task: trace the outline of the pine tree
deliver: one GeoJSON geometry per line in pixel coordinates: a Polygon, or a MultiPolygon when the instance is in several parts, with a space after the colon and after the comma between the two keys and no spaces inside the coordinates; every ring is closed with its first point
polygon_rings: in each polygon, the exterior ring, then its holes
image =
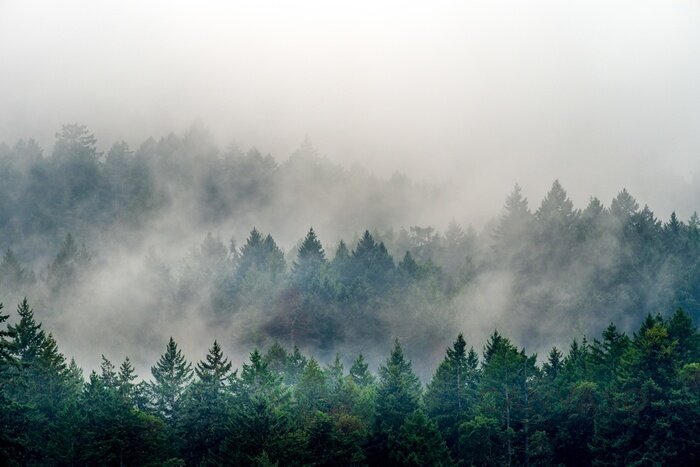
{"type": "Polygon", "coordinates": [[[287,369],[288,355],[286,350],[281,346],[276,339],[272,346],[270,346],[264,356],[264,360],[270,370],[277,375],[283,375],[287,369]]]}
{"type": "Polygon", "coordinates": [[[101,370],[100,379],[103,385],[107,388],[111,390],[118,390],[118,384],[117,373],[114,365],[103,355],[101,355],[102,362],[100,368],[101,370]]]}
{"type": "Polygon", "coordinates": [[[226,440],[222,448],[222,456],[230,463],[236,465],[251,465],[257,457],[265,453],[271,461],[290,463],[298,462],[304,449],[304,440],[296,436],[291,420],[291,395],[289,389],[282,384],[281,378],[270,371],[261,354],[256,350],[250,354],[250,362],[242,365],[240,376],[235,379],[233,391],[235,395],[233,403],[233,410],[227,432],[226,440]]]}
{"type": "MultiPolygon", "coordinates": [[[[12,341],[15,337],[15,332],[11,329],[0,328],[0,463],[9,462],[10,459],[22,459],[26,454],[27,449],[25,438],[27,431],[27,408],[17,402],[10,393],[12,386],[12,377],[19,363],[13,354],[12,341]]],[[[3,304],[0,303],[0,324],[6,321],[10,316],[2,313],[3,304]]]]}
{"type": "Polygon", "coordinates": [[[610,323],[608,327],[603,333],[603,338],[602,342],[594,339],[593,343],[590,349],[590,355],[594,370],[597,374],[597,380],[606,385],[614,382],[622,357],[629,345],[629,340],[625,334],[618,331],[614,324],[610,323]]]}
{"type": "Polygon", "coordinates": [[[449,466],[453,464],[450,458],[449,451],[435,423],[427,418],[421,410],[417,410],[408,416],[398,431],[397,435],[390,439],[390,455],[397,465],[406,466],[449,466]]]}
{"type": "Polygon", "coordinates": [[[311,358],[307,363],[295,389],[302,413],[307,413],[317,411],[326,411],[329,407],[329,394],[326,376],[315,359],[311,358]]]}
{"type": "Polygon", "coordinates": [[[368,363],[364,359],[363,355],[359,354],[357,358],[353,363],[350,369],[349,375],[354,383],[360,387],[365,387],[374,384],[375,380],[374,376],[369,372],[368,367],[368,363]]]}
{"type": "Polygon", "coordinates": [[[21,319],[16,324],[8,326],[8,331],[13,337],[10,346],[13,355],[23,364],[30,364],[36,360],[40,354],[44,345],[46,337],[43,330],[41,330],[41,323],[36,323],[33,311],[29,305],[26,296],[17,308],[17,313],[21,319]]]}
{"type": "Polygon", "coordinates": [[[72,235],[68,232],[53,262],[49,265],[47,279],[48,284],[53,292],[56,293],[66,288],[75,283],[79,275],[89,263],[91,258],[84,245],[80,246],[77,244],[72,235]]]}
{"type": "Polygon", "coordinates": [[[151,390],[153,402],[156,413],[166,420],[171,421],[177,415],[179,403],[187,385],[190,381],[192,377],[192,373],[191,364],[187,362],[185,358],[172,337],[171,337],[166,347],[166,351],[160,358],[156,365],[151,368],[151,372],[154,380],[151,384],[151,390]]]}
{"type": "Polygon", "coordinates": [[[460,333],[452,347],[447,349],[445,358],[440,364],[432,380],[428,386],[424,397],[426,414],[436,421],[443,438],[454,455],[459,452],[459,426],[473,414],[477,400],[478,370],[478,357],[472,348],[467,354],[466,345],[463,337],[460,333]]]}
{"type": "Polygon", "coordinates": [[[289,385],[293,385],[297,383],[307,364],[307,358],[301,354],[299,348],[295,345],[291,354],[289,354],[287,359],[284,378],[284,382],[289,385]]]}
{"type": "Polygon", "coordinates": [[[195,372],[197,376],[203,383],[213,385],[219,387],[223,385],[229,379],[232,366],[228,359],[223,356],[223,352],[216,339],[207,356],[205,361],[201,361],[196,365],[195,372]]]}
{"type": "Polygon", "coordinates": [[[180,450],[188,463],[197,465],[220,462],[220,452],[223,446],[228,430],[228,425],[233,405],[232,394],[229,390],[232,383],[236,376],[236,372],[231,373],[232,364],[223,356],[223,352],[216,340],[205,358],[198,363],[195,370],[198,380],[188,387],[183,397],[179,422],[177,429],[182,445],[180,450]]]}
{"type": "Polygon", "coordinates": [[[116,383],[119,394],[126,400],[130,401],[138,405],[140,397],[138,386],[135,382],[137,376],[134,368],[130,360],[127,356],[121,365],[117,374],[116,383]]]}
{"type": "Polygon", "coordinates": [[[562,369],[563,363],[562,359],[563,355],[556,347],[553,347],[550,352],[548,356],[548,360],[543,364],[543,371],[546,377],[552,380],[556,379],[562,369]]]}
{"type": "Polygon", "coordinates": [[[531,379],[536,373],[535,356],[529,357],[518,351],[508,339],[494,331],[487,343],[484,350],[484,360],[479,387],[481,396],[480,413],[492,419],[501,420],[501,429],[505,438],[504,455],[504,462],[510,465],[519,458],[526,462],[528,453],[527,447],[531,406],[529,395],[531,391],[531,379]]]}
{"type": "Polygon", "coordinates": [[[601,411],[602,416],[597,420],[596,435],[593,441],[593,449],[597,463],[606,464],[613,463],[631,465],[690,465],[700,459],[692,444],[686,441],[694,437],[693,433],[700,425],[697,419],[697,396],[694,401],[683,390],[678,375],[680,356],[675,351],[675,346],[664,323],[649,316],[634,337],[632,344],[624,354],[618,376],[610,394],[605,399],[605,409],[601,411]]]}
{"type": "Polygon", "coordinates": [[[325,267],[327,263],[324,250],[313,229],[311,228],[299,248],[296,261],[293,263],[292,272],[296,284],[304,290],[317,290],[321,288],[325,267]]]}
{"type": "Polygon", "coordinates": [[[379,368],[379,379],[377,391],[377,417],[378,429],[383,432],[396,432],[403,423],[408,415],[418,409],[421,395],[421,385],[411,366],[411,362],[405,359],[402,348],[396,339],[394,347],[386,363],[379,368]]]}
{"type": "Polygon", "coordinates": [[[0,285],[11,291],[15,290],[19,287],[32,283],[35,279],[33,273],[26,271],[21,265],[15,254],[11,249],[7,249],[0,264],[0,285]]]}

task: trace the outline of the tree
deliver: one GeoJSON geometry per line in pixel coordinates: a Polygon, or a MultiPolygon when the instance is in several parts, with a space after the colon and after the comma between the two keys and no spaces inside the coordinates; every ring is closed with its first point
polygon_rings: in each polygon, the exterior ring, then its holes
{"type": "Polygon", "coordinates": [[[478,357],[472,348],[467,352],[463,337],[460,333],[452,347],[447,349],[445,358],[440,364],[427,389],[424,397],[426,414],[436,422],[442,436],[453,454],[458,456],[459,450],[459,426],[473,414],[477,400],[478,376],[478,357]]]}
{"type": "Polygon", "coordinates": [[[420,381],[411,368],[411,362],[405,359],[402,349],[397,338],[390,355],[385,364],[379,368],[379,378],[377,392],[377,416],[378,430],[385,433],[398,431],[408,415],[418,409],[421,393],[421,386],[420,381]]]}
{"type": "Polygon", "coordinates": [[[205,384],[220,387],[229,379],[232,365],[223,355],[223,351],[215,339],[212,347],[210,349],[205,361],[201,361],[196,365],[195,372],[198,378],[205,384]]]}
{"type": "Polygon", "coordinates": [[[34,274],[30,271],[26,271],[21,265],[14,253],[11,249],[7,249],[0,264],[0,285],[10,291],[14,291],[21,287],[31,284],[35,281],[34,274]]]}
{"type": "Polygon", "coordinates": [[[221,449],[228,432],[228,426],[233,404],[233,395],[230,390],[232,383],[236,376],[236,372],[231,373],[232,364],[223,356],[223,352],[216,340],[204,360],[198,363],[195,370],[198,380],[189,386],[183,396],[181,415],[177,429],[183,458],[189,463],[198,465],[219,462],[221,449]]]}
{"type": "Polygon", "coordinates": [[[362,354],[359,354],[355,361],[353,363],[350,369],[349,375],[353,382],[357,385],[361,387],[365,387],[374,384],[375,380],[374,376],[369,372],[368,367],[368,363],[366,363],[362,354]]]}
{"type": "MultiPolygon", "coordinates": [[[[19,363],[14,355],[12,343],[15,337],[15,331],[10,328],[6,329],[0,328],[0,463],[9,462],[10,459],[20,459],[24,457],[27,449],[25,439],[27,431],[27,417],[26,408],[17,402],[10,393],[12,386],[12,375],[15,371],[19,363]]],[[[10,316],[2,313],[3,306],[0,302],[0,324],[4,323],[10,316]]]]}
{"type": "Polygon", "coordinates": [[[271,372],[260,353],[256,350],[250,354],[250,362],[243,364],[240,376],[235,379],[233,388],[234,396],[233,405],[234,409],[228,426],[226,440],[222,448],[222,455],[228,462],[238,465],[250,465],[255,463],[255,459],[264,454],[273,462],[293,463],[302,457],[306,440],[295,431],[290,418],[291,410],[291,395],[289,389],[282,384],[281,377],[271,372]]]}
{"type": "Polygon", "coordinates": [[[675,351],[675,346],[664,323],[649,316],[634,337],[632,344],[624,354],[618,376],[612,390],[605,400],[605,409],[600,412],[604,415],[598,419],[596,434],[592,444],[596,464],[600,465],[614,463],[630,465],[691,465],[698,461],[697,443],[688,443],[694,437],[693,433],[700,427],[697,417],[697,394],[694,398],[684,391],[678,375],[680,357],[675,351]]]}
{"type": "Polygon", "coordinates": [[[49,265],[47,281],[53,292],[56,293],[74,284],[78,279],[80,274],[88,264],[90,260],[90,256],[83,244],[80,248],[70,233],[68,233],[65,238],[53,262],[49,265]]]}
{"type": "Polygon", "coordinates": [[[187,385],[190,381],[192,377],[192,371],[191,364],[187,362],[185,358],[172,337],[170,337],[165,353],[163,353],[156,365],[151,368],[151,372],[154,380],[151,384],[152,399],[155,412],[169,422],[173,422],[178,414],[178,410],[181,398],[187,385]]]}
{"type": "Polygon", "coordinates": [[[397,464],[403,466],[446,466],[453,465],[446,445],[435,423],[427,418],[421,410],[417,410],[406,418],[396,436],[391,439],[390,454],[397,464]]]}
{"type": "Polygon", "coordinates": [[[311,358],[307,363],[299,380],[295,387],[295,391],[300,407],[301,412],[308,414],[317,411],[326,411],[329,407],[329,390],[326,376],[315,359],[311,358]]]}
{"type": "Polygon", "coordinates": [[[625,334],[619,332],[612,322],[603,333],[603,341],[594,340],[590,350],[592,363],[597,374],[595,379],[605,385],[614,382],[622,357],[629,345],[629,340],[625,334]]]}
{"type": "Polygon", "coordinates": [[[524,352],[519,352],[507,338],[494,331],[484,348],[484,360],[479,387],[481,397],[480,413],[487,417],[502,421],[500,427],[505,441],[503,461],[510,465],[519,458],[527,464],[528,448],[528,440],[531,411],[530,395],[533,376],[536,374],[535,356],[527,357],[524,352]]]}

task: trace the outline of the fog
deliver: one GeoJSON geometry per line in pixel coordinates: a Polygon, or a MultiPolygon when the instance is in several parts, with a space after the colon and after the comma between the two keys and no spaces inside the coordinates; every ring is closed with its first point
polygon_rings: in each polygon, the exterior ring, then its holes
{"type": "MultiPolygon", "coordinates": [[[[166,264],[176,283],[187,275],[188,263],[207,232],[241,246],[254,226],[274,237],[292,265],[299,243],[309,226],[316,227],[330,260],[340,238],[352,249],[366,227],[385,240],[397,264],[404,253],[390,236],[414,225],[432,225],[444,232],[452,220],[477,230],[480,246],[458,251],[479,261],[490,250],[492,223],[502,212],[504,196],[519,182],[534,212],[556,178],[579,209],[595,195],[607,206],[623,187],[665,221],[673,210],[685,221],[698,208],[700,132],[700,2],[527,2],[424,2],[147,2],[41,2],[0,0],[0,140],[11,146],[19,139],[34,138],[49,157],[63,124],[77,122],[88,126],[105,158],[114,142],[125,140],[133,151],[147,153],[155,185],[167,201],[155,216],[137,226],[114,224],[106,231],[84,227],[93,220],[75,213],[75,219],[44,237],[2,238],[2,248],[11,248],[41,277],[68,230],[96,256],[90,274],[56,305],[62,312],[44,319],[56,330],[61,345],[89,367],[97,365],[99,354],[112,352],[116,361],[136,342],[143,355],[133,355],[142,373],[172,333],[197,360],[215,338],[226,340],[238,363],[253,344],[270,343],[273,336],[257,335],[260,315],[240,314],[222,327],[207,321],[209,285],[190,297],[165,328],[156,329],[149,311],[175,303],[142,279],[150,260],[166,264]],[[208,186],[197,176],[216,174],[223,154],[241,155],[253,147],[276,160],[273,201],[235,192],[236,209],[212,208],[212,219],[204,216],[197,189],[208,186]],[[158,157],[173,155],[164,149],[148,150],[149,136],[178,148],[179,168],[171,173],[158,157]],[[315,149],[311,165],[291,157],[308,136],[315,149]]],[[[602,257],[566,271],[575,275],[550,293],[544,281],[521,295],[512,293],[517,274],[504,268],[486,269],[448,305],[429,303],[430,312],[446,314],[445,322],[435,328],[418,330],[404,319],[389,319],[391,332],[424,345],[412,353],[429,352],[423,377],[457,331],[462,329],[478,349],[493,326],[503,327],[540,352],[545,342],[566,346],[573,332],[584,334],[604,326],[548,318],[535,333],[527,304],[514,304],[515,299],[548,293],[556,307],[592,287],[596,273],[615,269],[602,257]],[[515,320],[507,313],[515,305],[529,312],[515,320]],[[576,293],[563,286],[579,283],[576,293]]],[[[361,351],[365,341],[347,338],[340,350],[361,351]]],[[[616,237],[606,243],[615,257],[625,250],[616,237]]],[[[654,311],[665,299],[650,296],[643,311],[654,311]]],[[[370,360],[376,364],[391,336],[387,335],[370,360]]],[[[634,327],[639,319],[620,314],[623,326],[634,327]]],[[[231,186],[227,177],[214,186],[231,186]]]]}
{"type": "Polygon", "coordinates": [[[87,123],[102,143],[124,139],[134,146],[149,136],[184,130],[195,120],[202,120],[222,146],[235,139],[242,147],[257,145],[261,151],[285,159],[308,133],[322,154],[347,166],[357,163],[382,176],[399,170],[414,179],[449,183],[466,202],[457,206],[482,223],[500,207],[497,203],[476,206],[473,197],[498,199],[518,181],[530,197],[540,198],[549,182],[558,177],[579,204],[592,194],[608,201],[623,185],[666,215],[674,209],[688,216],[695,207],[686,190],[696,185],[700,113],[700,5],[696,2],[528,2],[527,9],[519,2],[351,2],[157,2],[41,2],[0,1],[0,141],[32,136],[48,148],[62,122],[87,123]]]}

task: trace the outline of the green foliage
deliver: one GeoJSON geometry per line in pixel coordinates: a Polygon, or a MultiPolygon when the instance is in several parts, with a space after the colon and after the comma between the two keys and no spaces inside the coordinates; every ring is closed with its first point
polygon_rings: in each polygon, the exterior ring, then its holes
{"type": "Polygon", "coordinates": [[[435,422],[429,420],[422,411],[418,410],[408,416],[396,435],[390,438],[390,456],[399,466],[447,466],[452,464],[447,447],[438,430],[435,422]]]}
{"type": "Polygon", "coordinates": [[[19,304],[15,321],[0,313],[0,403],[0,462],[4,465],[537,465],[697,465],[700,448],[700,364],[697,360],[697,328],[682,309],[667,318],[649,315],[630,339],[611,323],[598,339],[573,341],[566,356],[554,347],[541,366],[497,331],[488,338],[481,360],[459,334],[424,392],[398,341],[375,378],[361,355],[346,374],[339,354],[325,366],[295,349],[289,353],[276,341],[264,355],[256,350],[237,372],[216,340],[203,360],[193,370],[171,337],[160,360],[151,369],[153,380],[147,387],[139,378],[128,357],[117,369],[104,355],[98,372],[92,371],[86,380],[74,360],[67,363],[52,335],[43,330],[26,298],[19,304]]]}
{"type": "Polygon", "coordinates": [[[466,344],[461,333],[452,347],[447,349],[445,358],[440,364],[427,389],[424,397],[426,413],[436,422],[444,439],[452,452],[457,454],[460,450],[459,441],[459,426],[474,413],[477,400],[478,376],[478,357],[472,348],[467,353],[466,344]]]}
{"type": "Polygon", "coordinates": [[[151,369],[153,380],[150,387],[152,394],[154,412],[172,423],[178,414],[179,403],[184,392],[192,377],[191,363],[188,363],[172,337],[171,337],[166,347],[166,351],[151,369]]]}

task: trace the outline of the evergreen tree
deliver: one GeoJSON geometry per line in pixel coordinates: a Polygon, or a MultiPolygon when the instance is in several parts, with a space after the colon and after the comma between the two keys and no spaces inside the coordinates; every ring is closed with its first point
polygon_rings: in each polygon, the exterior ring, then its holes
{"type": "Polygon", "coordinates": [[[223,351],[215,339],[211,349],[210,349],[205,361],[201,361],[196,365],[195,372],[197,376],[203,383],[221,387],[229,378],[232,365],[223,355],[223,351]]]}
{"type": "Polygon", "coordinates": [[[316,360],[312,357],[307,363],[301,376],[295,387],[295,391],[299,402],[301,412],[306,413],[318,411],[326,411],[329,407],[329,389],[327,385],[327,378],[316,360]]]}
{"type": "Polygon", "coordinates": [[[36,323],[33,311],[29,305],[26,296],[17,307],[17,313],[21,319],[16,324],[8,326],[8,333],[13,336],[10,346],[13,356],[21,363],[25,365],[32,364],[40,355],[45,344],[46,337],[44,332],[41,328],[41,323],[36,323]]]}
{"type": "Polygon", "coordinates": [[[406,418],[396,436],[391,439],[390,454],[396,465],[405,466],[446,466],[453,465],[446,445],[435,423],[427,418],[421,410],[417,410],[406,418]]]}
{"type": "Polygon", "coordinates": [[[33,273],[24,269],[12,250],[7,249],[0,264],[0,285],[7,290],[13,291],[20,287],[33,283],[35,279],[33,273]]]}
{"type": "Polygon", "coordinates": [[[361,353],[353,363],[350,370],[349,374],[353,382],[357,385],[361,387],[365,387],[374,384],[375,380],[374,376],[369,372],[368,368],[368,364],[361,353]]]}
{"type": "Polygon", "coordinates": [[[223,356],[223,352],[216,340],[204,360],[198,363],[195,370],[198,380],[188,387],[184,395],[178,429],[179,438],[182,443],[181,447],[182,457],[189,463],[198,465],[211,463],[215,464],[221,462],[221,451],[228,432],[228,426],[233,404],[233,395],[230,390],[230,383],[236,378],[236,372],[231,373],[232,364],[223,356]]]}
{"type": "Polygon", "coordinates": [[[138,385],[135,382],[137,376],[134,368],[130,360],[127,356],[120,366],[116,379],[116,384],[120,396],[138,406],[141,398],[138,385]]]}
{"type": "Polygon", "coordinates": [[[421,385],[411,366],[411,362],[405,359],[402,349],[397,339],[392,351],[385,364],[380,367],[377,394],[377,415],[378,431],[387,433],[398,431],[408,415],[418,409],[421,395],[421,385]]]}
{"type": "Polygon", "coordinates": [[[290,390],[283,385],[280,377],[270,372],[260,353],[256,349],[250,356],[250,363],[243,364],[240,376],[234,382],[234,393],[233,410],[227,432],[227,436],[222,449],[222,456],[235,465],[255,465],[257,457],[264,455],[272,462],[296,463],[303,455],[305,440],[293,427],[290,417],[291,409],[290,390]]]}
{"type": "Polygon", "coordinates": [[[479,388],[481,396],[480,413],[492,419],[501,420],[500,427],[505,444],[502,448],[503,462],[510,464],[514,462],[527,462],[531,412],[532,408],[530,399],[531,379],[536,373],[535,356],[529,357],[518,351],[508,339],[494,331],[486,344],[479,388]]]}
{"type": "Polygon", "coordinates": [[[440,364],[427,389],[424,397],[426,414],[436,422],[443,438],[454,455],[459,454],[459,426],[473,414],[477,400],[478,374],[478,357],[472,348],[467,353],[464,337],[460,333],[452,347],[447,349],[446,356],[440,364]]]}
{"type": "Polygon", "coordinates": [[[165,353],[163,353],[156,365],[151,368],[151,372],[154,380],[151,384],[152,401],[154,406],[155,412],[167,421],[172,421],[177,416],[180,400],[186,388],[192,377],[192,373],[191,364],[187,362],[185,358],[172,337],[170,337],[165,353]]]}
{"type": "Polygon", "coordinates": [[[297,285],[306,291],[320,291],[325,273],[325,267],[327,263],[324,250],[313,229],[311,228],[298,249],[297,258],[292,267],[292,275],[297,285]]]}
{"type": "Polygon", "coordinates": [[[72,235],[68,233],[65,238],[55,259],[49,266],[48,271],[47,282],[53,292],[56,293],[75,283],[79,275],[90,261],[90,257],[84,245],[81,248],[75,241],[72,235]]]}

